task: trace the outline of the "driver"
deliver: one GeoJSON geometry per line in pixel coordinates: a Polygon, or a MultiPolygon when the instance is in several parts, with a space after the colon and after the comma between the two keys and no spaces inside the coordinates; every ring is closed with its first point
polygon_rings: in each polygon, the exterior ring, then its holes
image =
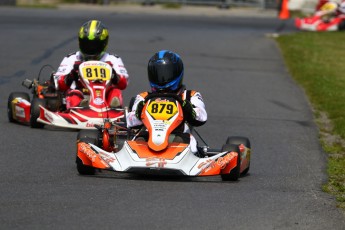
{"type": "Polygon", "coordinates": [[[154,54],[149,60],[147,69],[148,71],[148,77],[151,88],[151,92],[145,92],[138,94],[135,98],[134,103],[127,116],[127,123],[128,127],[135,127],[143,124],[141,120],[141,115],[143,108],[145,99],[149,94],[156,93],[176,93],[183,101],[182,105],[184,121],[181,132],[189,134],[191,149],[192,153],[197,153],[197,143],[194,137],[190,133],[189,127],[186,123],[192,126],[200,126],[206,123],[207,119],[207,114],[201,94],[199,92],[192,90],[186,90],[186,88],[183,84],[183,80],[184,70],[183,63],[179,55],[173,52],[167,50],[163,50],[154,54]]]}
{"type": "Polygon", "coordinates": [[[320,16],[324,22],[328,22],[332,19],[339,16],[343,16],[345,13],[345,1],[343,0],[339,3],[337,1],[331,0],[332,1],[327,1],[320,5],[319,9],[316,13],[316,15],[320,16]]]}
{"type": "Polygon", "coordinates": [[[106,103],[111,107],[118,107],[122,106],[122,95],[120,90],[124,90],[127,86],[129,76],[120,57],[106,52],[109,37],[108,30],[102,22],[97,20],[90,20],[82,25],[78,33],[79,47],[79,51],[67,55],[62,61],[54,77],[56,89],[62,92],[65,92],[66,98],[66,107],[67,111],[71,107],[79,106],[84,97],[82,92],[83,86],[79,80],[78,69],[80,64],[85,61],[93,60],[106,62],[111,65],[113,69],[113,73],[110,85],[107,86],[106,93],[106,103]]]}

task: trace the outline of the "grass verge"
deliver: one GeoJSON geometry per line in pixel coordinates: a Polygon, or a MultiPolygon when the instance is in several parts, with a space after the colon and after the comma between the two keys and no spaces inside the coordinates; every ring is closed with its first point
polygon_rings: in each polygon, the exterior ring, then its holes
{"type": "Polygon", "coordinates": [[[345,211],[345,110],[345,36],[344,32],[325,32],[321,33],[311,32],[303,32],[293,34],[283,35],[276,38],[281,50],[290,73],[297,83],[303,87],[312,105],[315,112],[316,121],[320,130],[320,141],[324,150],[328,155],[328,164],[327,170],[329,178],[327,184],[323,185],[323,190],[334,195],[338,202],[338,206],[345,211]]]}

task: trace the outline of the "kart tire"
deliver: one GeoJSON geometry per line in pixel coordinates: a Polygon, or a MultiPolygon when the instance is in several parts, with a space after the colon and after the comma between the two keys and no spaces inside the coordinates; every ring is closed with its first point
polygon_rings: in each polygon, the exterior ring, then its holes
{"type": "MultiPolygon", "coordinates": [[[[77,141],[94,144],[97,146],[99,146],[100,140],[99,136],[100,138],[99,131],[97,130],[80,130],[78,133],[77,137],[77,141]]],[[[77,156],[76,158],[77,170],[79,174],[84,175],[94,175],[95,173],[95,168],[83,164],[81,159],[77,156]]]]}
{"type": "Polygon", "coordinates": [[[80,175],[94,175],[95,173],[95,168],[91,167],[92,166],[87,166],[83,164],[81,159],[78,157],[76,158],[77,170],[80,175]]]}
{"type": "Polygon", "coordinates": [[[9,121],[9,122],[13,122],[17,121],[13,118],[12,102],[15,98],[20,97],[28,101],[28,102],[30,101],[30,97],[28,93],[24,92],[13,92],[9,95],[8,100],[7,109],[7,113],[9,121]]]}
{"type": "MultiPolygon", "coordinates": [[[[233,144],[237,145],[244,144],[247,148],[251,148],[251,145],[249,139],[245,137],[237,136],[231,136],[227,138],[226,143],[227,144],[233,144]]],[[[244,170],[243,171],[241,174],[242,175],[246,175],[248,172],[250,168],[250,163],[249,161],[248,167],[244,170]]]]}
{"type": "Polygon", "coordinates": [[[61,104],[59,99],[50,99],[48,100],[47,100],[46,104],[48,109],[54,112],[57,112],[59,110],[60,106],[60,104],[61,104]]]}
{"type": "Polygon", "coordinates": [[[233,144],[237,145],[244,144],[247,148],[251,148],[251,145],[249,139],[245,137],[237,136],[229,136],[226,141],[226,144],[233,144]]]}
{"type": "Polygon", "coordinates": [[[37,117],[38,119],[40,115],[40,105],[44,107],[46,106],[46,102],[44,99],[38,98],[33,98],[32,102],[31,103],[30,120],[30,124],[31,128],[43,128],[44,126],[44,124],[37,121],[37,117]]]}
{"type": "Polygon", "coordinates": [[[344,20],[340,22],[338,26],[338,30],[341,31],[345,30],[345,20],[344,20]]]}
{"type": "Polygon", "coordinates": [[[78,132],[77,139],[78,140],[82,140],[88,139],[88,142],[95,144],[96,146],[100,147],[101,140],[100,139],[100,132],[97,130],[81,130],[78,132]]]}
{"type": "Polygon", "coordinates": [[[222,151],[231,151],[236,152],[238,153],[237,162],[237,166],[233,169],[231,170],[229,174],[221,174],[221,177],[223,181],[237,181],[240,176],[240,167],[241,163],[240,152],[238,145],[232,144],[224,144],[222,148],[222,151]]]}

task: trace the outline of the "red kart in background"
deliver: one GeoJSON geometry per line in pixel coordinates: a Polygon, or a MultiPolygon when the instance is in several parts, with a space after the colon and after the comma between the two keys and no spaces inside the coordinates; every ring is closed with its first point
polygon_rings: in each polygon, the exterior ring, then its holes
{"type": "Polygon", "coordinates": [[[309,17],[303,18],[296,18],[295,21],[295,25],[298,29],[308,31],[336,31],[345,30],[345,15],[341,15],[330,19],[331,20],[326,20],[322,19],[322,17],[318,15],[314,15],[309,17]]]}
{"type": "Polygon", "coordinates": [[[308,31],[339,31],[345,29],[345,14],[340,11],[343,11],[342,6],[340,6],[334,2],[324,2],[320,1],[319,5],[317,7],[315,14],[311,16],[303,18],[295,18],[295,25],[298,29],[308,31]]]}
{"type": "MultiPolygon", "coordinates": [[[[10,122],[16,122],[29,125],[33,128],[42,128],[47,125],[66,128],[81,129],[95,129],[95,125],[103,124],[105,117],[111,121],[115,121],[124,117],[124,111],[119,104],[119,108],[112,108],[107,104],[106,99],[107,87],[110,82],[112,71],[112,67],[106,63],[98,61],[88,61],[81,64],[79,68],[80,79],[85,87],[84,101],[77,107],[73,107],[67,110],[64,102],[63,104],[64,96],[62,93],[55,90],[53,75],[52,73],[49,80],[40,81],[40,76],[32,81],[27,79],[23,81],[22,85],[32,90],[32,99],[30,102],[30,97],[28,93],[24,92],[14,92],[9,95],[7,113],[8,111],[8,118],[10,122]]],[[[118,89],[118,97],[122,102],[122,93],[118,89]]]]}

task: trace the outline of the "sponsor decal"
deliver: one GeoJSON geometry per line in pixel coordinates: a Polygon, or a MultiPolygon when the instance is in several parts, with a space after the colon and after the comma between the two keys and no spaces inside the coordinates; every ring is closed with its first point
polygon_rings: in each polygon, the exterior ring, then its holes
{"type": "Polygon", "coordinates": [[[86,125],[86,127],[94,127],[94,124],[91,122],[87,122],[86,125]]]}
{"type": "Polygon", "coordinates": [[[165,159],[156,157],[151,157],[146,159],[146,166],[151,167],[153,167],[164,168],[167,163],[165,159]]]}
{"type": "Polygon", "coordinates": [[[197,166],[198,168],[199,169],[203,167],[209,163],[215,160],[208,159],[204,162],[202,162],[197,166]]]}
{"type": "Polygon", "coordinates": [[[99,154],[105,162],[109,164],[110,163],[112,163],[116,161],[116,159],[115,158],[105,154],[106,153],[100,152],[99,154]]]}
{"type": "Polygon", "coordinates": [[[205,173],[219,165],[220,169],[224,169],[227,165],[236,155],[236,153],[235,152],[231,152],[227,154],[223,157],[220,157],[216,160],[211,160],[209,159],[204,162],[202,162],[198,165],[198,169],[205,167],[205,168],[200,172],[205,173]]]}
{"type": "Polygon", "coordinates": [[[97,105],[101,105],[105,102],[100,98],[98,97],[94,99],[94,103],[97,105]]]}
{"type": "Polygon", "coordinates": [[[101,97],[101,90],[95,90],[96,97],[101,97]]]}
{"type": "Polygon", "coordinates": [[[218,158],[216,162],[220,167],[222,169],[224,169],[229,162],[236,156],[236,153],[235,152],[231,152],[229,153],[223,157],[218,158]]]}
{"type": "Polygon", "coordinates": [[[15,113],[16,117],[26,118],[25,117],[25,112],[23,108],[16,106],[15,107],[15,113]]]}
{"type": "Polygon", "coordinates": [[[79,147],[80,152],[84,153],[92,162],[95,162],[96,157],[97,159],[97,154],[93,151],[89,145],[85,143],[82,143],[79,145],[80,149],[79,147]]]}

